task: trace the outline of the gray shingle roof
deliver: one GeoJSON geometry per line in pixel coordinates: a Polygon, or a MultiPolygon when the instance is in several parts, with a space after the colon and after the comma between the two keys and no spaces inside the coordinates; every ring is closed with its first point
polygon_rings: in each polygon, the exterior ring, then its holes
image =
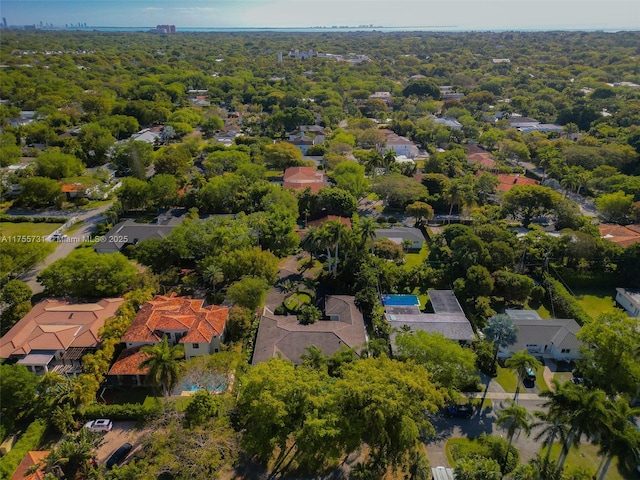
{"type": "Polygon", "coordinates": [[[395,228],[380,229],[376,229],[375,232],[377,238],[383,238],[394,239],[392,238],[408,239],[412,241],[423,241],[425,240],[424,236],[421,231],[417,228],[407,227],[393,227],[395,228]]]}
{"type": "Polygon", "coordinates": [[[361,346],[365,344],[367,339],[362,315],[354,303],[354,297],[346,296],[328,296],[325,302],[325,311],[328,316],[336,318],[332,320],[322,320],[310,325],[301,325],[296,316],[277,316],[266,309],[261,319],[256,340],[252,362],[253,365],[266,361],[270,358],[280,356],[297,364],[301,363],[300,357],[308,346],[313,345],[320,349],[325,355],[331,355],[345,346],[352,348],[358,351],[361,346]]]}
{"type": "Polygon", "coordinates": [[[528,345],[553,345],[558,349],[578,349],[583,343],[575,337],[580,327],[574,319],[514,319],[514,323],[519,329],[517,343],[509,347],[509,350],[516,351],[526,349],[528,345]]]}

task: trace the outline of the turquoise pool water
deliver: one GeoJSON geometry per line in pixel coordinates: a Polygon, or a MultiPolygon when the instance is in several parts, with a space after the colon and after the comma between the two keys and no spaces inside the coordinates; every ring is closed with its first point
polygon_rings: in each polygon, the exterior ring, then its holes
{"type": "Polygon", "coordinates": [[[420,302],[418,296],[414,295],[406,294],[387,294],[382,296],[382,301],[384,305],[391,306],[420,306],[420,302]]]}

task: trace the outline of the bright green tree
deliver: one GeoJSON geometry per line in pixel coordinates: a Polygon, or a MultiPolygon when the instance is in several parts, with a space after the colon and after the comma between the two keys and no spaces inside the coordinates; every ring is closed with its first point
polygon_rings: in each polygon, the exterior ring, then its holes
{"type": "Polygon", "coordinates": [[[148,356],[141,362],[139,367],[142,371],[147,370],[146,377],[147,381],[160,388],[167,403],[169,396],[179,377],[181,366],[180,360],[184,358],[185,353],[183,345],[179,344],[172,346],[169,345],[166,335],[159,343],[142,347],[141,351],[148,356]]]}

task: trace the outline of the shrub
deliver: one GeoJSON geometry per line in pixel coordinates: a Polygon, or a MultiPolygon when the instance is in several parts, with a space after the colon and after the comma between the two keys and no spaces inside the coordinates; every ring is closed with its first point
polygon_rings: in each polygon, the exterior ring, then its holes
{"type": "Polygon", "coordinates": [[[112,420],[126,420],[145,421],[154,416],[162,412],[162,405],[158,404],[130,404],[95,404],[87,407],[84,413],[85,420],[89,420],[101,418],[108,418],[112,420]]]}
{"type": "Polygon", "coordinates": [[[551,298],[556,316],[558,318],[570,318],[575,319],[578,324],[582,325],[592,319],[577,301],[566,289],[561,283],[553,278],[549,274],[545,274],[544,279],[544,285],[551,298]]]}
{"type": "Polygon", "coordinates": [[[277,315],[287,315],[287,308],[283,305],[278,305],[274,310],[274,314],[277,315]]]}
{"type": "Polygon", "coordinates": [[[0,459],[0,478],[10,478],[18,466],[21,461],[28,452],[32,450],[36,450],[42,439],[46,430],[46,424],[44,420],[38,419],[30,424],[25,432],[16,443],[12,450],[0,459]]]}

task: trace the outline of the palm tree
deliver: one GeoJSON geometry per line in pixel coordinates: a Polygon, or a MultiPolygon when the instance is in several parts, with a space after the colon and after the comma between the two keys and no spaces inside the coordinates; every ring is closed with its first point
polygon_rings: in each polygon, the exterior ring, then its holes
{"type": "Polygon", "coordinates": [[[592,438],[601,432],[605,431],[611,415],[610,406],[605,393],[601,390],[591,390],[578,386],[572,384],[576,390],[577,402],[568,413],[567,418],[570,428],[558,462],[559,469],[562,470],[572,445],[579,444],[582,435],[592,438]]]}
{"type": "Polygon", "coordinates": [[[549,399],[541,405],[548,412],[539,411],[534,415],[541,420],[535,426],[546,424],[550,425],[534,439],[538,440],[544,437],[547,450],[545,461],[549,463],[552,447],[557,437],[559,437],[563,445],[567,444],[568,435],[570,428],[568,414],[578,401],[577,397],[579,393],[571,382],[566,382],[562,383],[555,377],[552,381],[553,389],[540,392],[540,396],[549,399]]]}
{"type": "Polygon", "coordinates": [[[360,217],[358,224],[358,231],[360,235],[361,247],[364,250],[368,242],[370,245],[370,250],[373,254],[373,247],[376,237],[376,226],[374,221],[372,218],[364,217],[360,217]]]}
{"type": "Polygon", "coordinates": [[[330,267],[330,273],[335,277],[337,274],[338,262],[340,249],[340,245],[344,238],[344,233],[346,229],[345,225],[338,221],[330,221],[326,223],[326,228],[329,233],[330,237],[330,242],[334,249],[334,252],[332,270],[330,267]]]}
{"type": "Polygon", "coordinates": [[[207,284],[211,285],[213,289],[213,293],[216,294],[216,285],[224,280],[224,274],[222,270],[216,264],[211,264],[204,270],[203,274],[203,278],[207,284]]]}
{"type": "Polygon", "coordinates": [[[611,463],[614,457],[618,457],[620,464],[625,464],[631,468],[635,466],[640,454],[640,430],[629,420],[640,413],[640,408],[632,408],[629,406],[628,399],[623,397],[618,397],[613,404],[613,410],[611,422],[604,425],[604,429],[600,434],[599,442],[602,459],[596,471],[596,477],[599,473],[599,480],[604,480],[611,463]]]}
{"type": "Polygon", "coordinates": [[[313,227],[309,227],[305,236],[301,242],[301,246],[304,250],[310,254],[310,259],[309,263],[313,265],[314,255],[320,248],[320,244],[319,240],[320,238],[319,231],[318,227],[311,226],[313,227]]]}
{"type": "Polygon", "coordinates": [[[498,352],[500,347],[506,348],[507,347],[514,344],[517,340],[518,328],[510,317],[504,314],[498,314],[489,318],[483,332],[487,340],[494,343],[494,350],[493,367],[495,371],[498,352]]]}
{"type": "Polygon", "coordinates": [[[161,387],[165,398],[165,402],[168,403],[169,395],[178,378],[180,370],[180,363],[177,361],[183,358],[185,354],[183,345],[178,344],[172,347],[168,344],[168,339],[165,335],[159,344],[143,346],[141,351],[149,355],[139,366],[140,369],[148,368],[147,379],[154,384],[161,387]]]}
{"type": "Polygon", "coordinates": [[[519,393],[521,384],[523,384],[525,378],[527,377],[529,368],[534,371],[541,367],[541,363],[536,358],[529,354],[527,350],[520,350],[513,355],[505,362],[505,366],[513,371],[518,376],[518,382],[513,401],[517,402],[517,398],[519,393]]]}
{"type": "Polygon", "coordinates": [[[514,436],[524,431],[527,437],[530,435],[532,426],[531,421],[531,414],[523,407],[516,404],[514,400],[507,399],[508,406],[498,411],[496,423],[499,426],[507,426],[508,446],[503,463],[502,468],[504,474],[506,467],[510,450],[514,436]]]}

